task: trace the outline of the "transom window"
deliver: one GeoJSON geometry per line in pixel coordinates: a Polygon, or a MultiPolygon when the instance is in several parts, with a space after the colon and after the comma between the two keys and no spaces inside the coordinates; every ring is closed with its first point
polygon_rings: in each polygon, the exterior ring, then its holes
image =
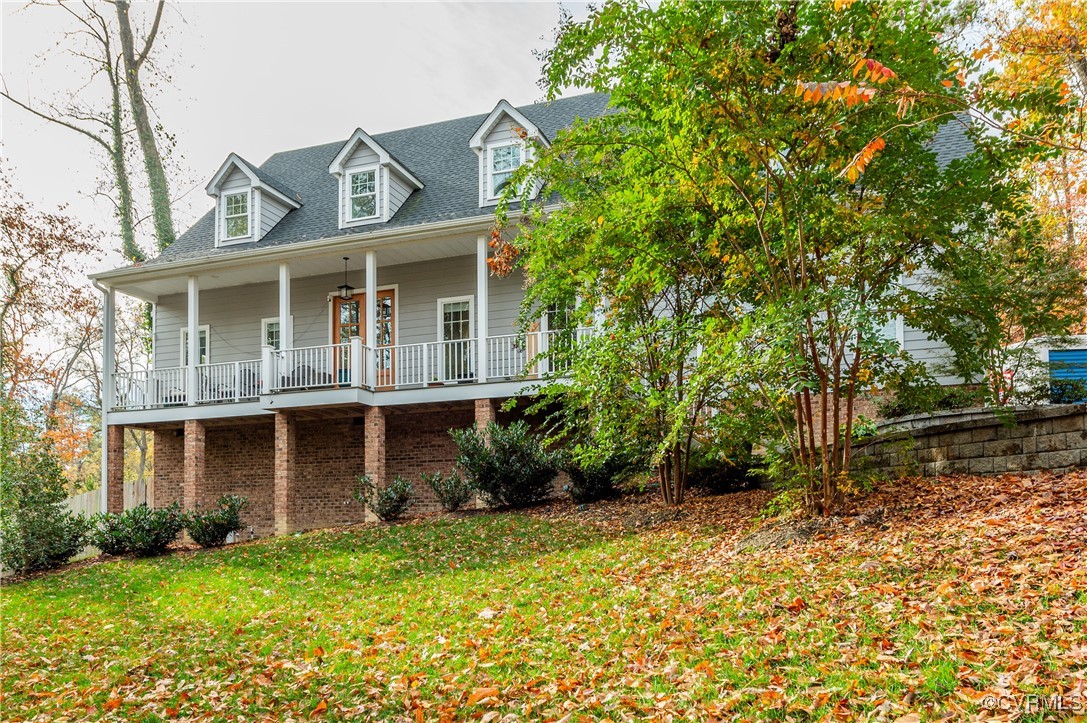
{"type": "Polygon", "coordinates": [[[249,192],[226,194],[224,201],[225,239],[234,239],[249,236],[249,192]]]}
{"type": "Polygon", "coordinates": [[[349,212],[351,221],[377,217],[378,213],[376,169],[352,173],[349,177],[349,212]]]}
{"type": "Polygon", "coordinates": [[[518,144],[511,144],[490,149],[490,196],[496,199],[508,184],[514,172],[522,163],[522,147],[518,144]]]}

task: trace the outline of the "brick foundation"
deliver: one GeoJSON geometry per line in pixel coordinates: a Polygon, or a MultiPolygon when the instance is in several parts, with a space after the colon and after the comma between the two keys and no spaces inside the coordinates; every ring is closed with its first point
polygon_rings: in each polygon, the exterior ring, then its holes
{"type": "Polygon", "coordinates": [[[293,416],[285,412],[276,412],[274,419],[274,454],[273,475],[274,481],[273,504],[273,524],[274,534],[279,535],[287,534],[294,531],[290,513],[290,503],[295,492],[297,475],[296,463],[297,457],[297,428],[293,416]]]}
{"type": "Polygon", "coordinates": [[[166,507],[173,503],[182,501],[182,482],[184,474],[184,443],[182,429],[156,429],[154,433],[154,464],[153,468],[154,490],[153,504],[157,507],[166,507]]]}
{"type": "Polygon", "coordinates": [[[124,489],[123,485],[124,465],[124,444],[125,430],[124,426],[110,425],[107,430],[107,510],[112,513],[121,513],[124,508],[124,489]]]}
{"type": "Polygon", "coordinates": [[[448,433],[450,429],[472,427],[476,422],[473,409],[467,407],[463,409],[419,412],[393,412],[385,416],[386,443],[385,448],[385,464],[389,481],[398,475],[412,483],[414,492],[413,504],[408,514],[421,514],[441,511],[440,504],[430,488],[420,477],[421,472],[440,472],[447,474],[452,471],[457,451],[455,444],[448,433]]]}
{"type": "Polygon", "coordinates": [[[440,505],[428,486],[420,479],[420,472],[451,472],[457,452],[448,430],[474,426],[499,416],[495,404],[466,402],[455,407],[431,406],[380,408],[359,407],[356,414],[327,419],[307,419],[289,411],[232,424],[222,420],[203,422],[189,419],[182,428],[155,429],[154,505],[162,507],[177,501],[185,506],[211,507],[222,494],[243,495],[250,501],[242,519],[257,537],[360,522],[365,512],[353,497],[357,475],[368,473],[376,485],[384,485],[399,475],[412,483],[416,495],[409,516],[440,511],[440,505]]]}
{"type": "Polygon", "coordinates": [[[296,452],[295,475],[289,510],[293,531],[362,522],[364,518],[364,509],[353,497],[357,476],[365,469],[365,447],[363,417],[327,420],[299,420],[296,424],[296,452]]]}
{"type": "Polygon", "coordinates": [[[205,488],[206,470],[206,438],[204,421],[199,420],[186,420],[184,428],[184,466],[181,501],[182,507],[186,509],[194,509],[200,492],[205,488]]]}

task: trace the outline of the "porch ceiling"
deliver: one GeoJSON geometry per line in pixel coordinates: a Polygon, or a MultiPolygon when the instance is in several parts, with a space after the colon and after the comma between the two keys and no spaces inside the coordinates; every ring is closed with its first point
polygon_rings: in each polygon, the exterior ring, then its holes
{"type": "MultiPolygon", "coordinates": [[[[437,239],[402,241],[384,246],[369,244],[353,248],[340,247],[332,251],[318,252],[314,251],[284,258],[245,263],[244,256],[223,261],[209,262],[205,270],[196,272],[201,290],[278,281],[278,266],[281,261],[289,262],[292,279],[343,272],[343,256],[350,257],[349,267],[353,273],[365,268],[365,252],[372,250],[377,252],[378,267],[382,267],[475,254],[477,233],[468,233],[437,239]]],[[[108,281],[118,292],[154,303],[161,296],[186,292],[188,273],[180,273],[167,268],[149,267],[145,271],[130,278],[108,281]]]]}

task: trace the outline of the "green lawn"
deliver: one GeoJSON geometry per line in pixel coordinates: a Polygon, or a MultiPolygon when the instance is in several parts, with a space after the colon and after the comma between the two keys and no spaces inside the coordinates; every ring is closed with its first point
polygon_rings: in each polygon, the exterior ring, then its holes
{"type": "Polygon", "coordinates": [[[4,587],[0,684],[3,719],[215,717],[251,719],[320,716],[426,720],[448,718],[604,718],[633,717],[809,719],[884,713],[890,720],[915,711],[923,718],[980,713],[986,691],[1015,695],[1068,691],[1087,668],[1087,579],[1081,552],[1087,544],[1087,517],[1081,502],[1087,476],[1054,479],[1043,497],[1036,486],[1008,482],[1003,505],[991,510],[974,499],[993,489],[933,488],[925,499],[903,486],[886,492],[889,530],[850,526],[829,539],[782,551],[733,552],[733,541],[753,521],[741,495],[703,501],[698,524],[675,523],[636,533],[588,525],[576,515],[502,514],[305,534],[213,552],[94,564],[4,587]]]}

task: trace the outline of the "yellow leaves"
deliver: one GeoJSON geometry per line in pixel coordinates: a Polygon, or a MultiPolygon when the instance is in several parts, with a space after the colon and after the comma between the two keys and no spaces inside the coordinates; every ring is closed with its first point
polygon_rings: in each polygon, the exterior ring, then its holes
{"type": "Polygon", "coordinates": [[[818,103],[822,101],[843,101],[849,107],[869,101],[874,97],[876,90],[863,84],[855,84],[849,81],[808,82],[799,81],[794,91],[797,96],[802,96],[806,102],[818,103]]]}
{"type": "Polygon", "coordinates": [[[846,9],[850,7],[854,4],[855,0],[834,0],[834,5],[833,5],[835,12],[839,12],[846,9]]]}
{"type": "Polygon", "coordinates": [[[881,137],[878,137],[871,141],[857,154],[853,158],[840,175],[844,175],[851,182],[855,182],[865,170],[876,154],[886,146],[885,140],[881,137]]]}
{"type": "Polygon", "coordinates": [[[868,81],[881,84],[893,78],[898,77],[896,73],[888,67],[873,59],[862,57],[855,63],[852,74],[854,78],[862,76],[868,81]]]}
{"type": "Polygon", "coordinates": [[[328,709],[328,705],[326,700],[322,699],[318,703],[311,712],[310,715],[311,718],[324,714],[328,709]]]}

